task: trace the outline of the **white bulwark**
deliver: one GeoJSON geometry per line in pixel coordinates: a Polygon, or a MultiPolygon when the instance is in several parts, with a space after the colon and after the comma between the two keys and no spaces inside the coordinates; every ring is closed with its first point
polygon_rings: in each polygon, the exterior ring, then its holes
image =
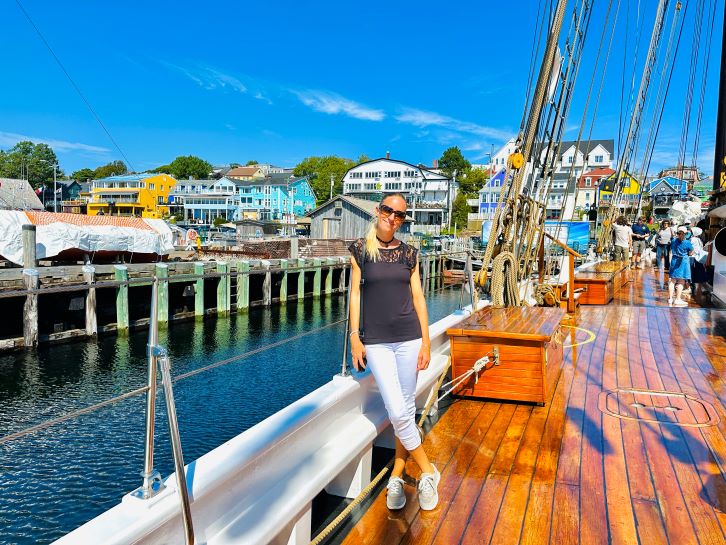
{"type": "Polygon", "coordinates": [[[408,213],[415,218],[415,226],[442,226],[447,224],[450,206],[456,195],[456,189],[449,178],[423,167],[393,159],[383,158],[369,161],[356,166],[347,171],[343,178],[343,194],[377,202],[387,193],[402,193],[408,202],[408,213]]]}

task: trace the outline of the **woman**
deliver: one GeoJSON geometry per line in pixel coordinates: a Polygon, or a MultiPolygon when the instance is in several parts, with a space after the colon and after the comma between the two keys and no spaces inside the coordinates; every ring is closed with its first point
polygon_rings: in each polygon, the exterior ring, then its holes
{"type": "Polygon", "coordinates": [[[693,255],[694,248],[691,242],[686,239],[687,228],[684,225],[677,228],[677,235],[671,244],[671,259],[669,275],[669,296],[668,303],[672,306],[688,306],[688,303],[682,299],[682,292],[688,285],[691,279],[691,269],[689,256],[693,255]]]}
{"type": "Polygon", "coordinates": [[[402,509],[406,502],[402,476],[409,452],[422,471],[418,486],[418,497],[421,510],[433,510],[438,502],[437,486],[440,480],[440,473],[430,462],[424,451],[415,421],[415,401],[417,372],[428,367],[430,360],[430,346],[427,311],[420,280],[416,249],[395,238],[395,234],[405,220],[407,205],[402,194],[388,194],[376,208],[376,215],[365,237],[357,240],[350,246],[352,271],[350,305],[351,348],[353,364],[357,371],[369,366],[379,388],[396,436],[396,449],[394,465],[387,487],[387,505],[389,509],[402,509]],[[360,320],[361,297],[363,305],[362,328],[360,320]],[[361,275],[365,281],[361,290],[361,275]]]}
{"type": "Polygon", "coordinates": [[[661,263],[661,257],[663,257],[664,263],[664,270],[668,272],[670,264],[670,254],[671,242],[673,237],[673,233],[668,220],[664,220],[660,225],[660,227],[656,235],[656,267],[660,269],[661,263]]]}

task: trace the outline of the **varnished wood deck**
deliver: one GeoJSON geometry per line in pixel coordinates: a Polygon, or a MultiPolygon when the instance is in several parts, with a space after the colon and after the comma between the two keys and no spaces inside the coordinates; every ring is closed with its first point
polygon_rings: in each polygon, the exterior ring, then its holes
{"type": "MultiPolygon", "coordinates": [[[[636,278],[608,307],[582,307],[571,324],[596,333],[595,341],[583,344],[589,334],[570,328],[565,344],[565,360],[545,407],[458,399],[426,437],[425,448],[442,473],[439,507],[431,512],[420,512],[413,488],[407,487],[408,504],[401,512],[388,511],[383,491],[344,541],[350,544],[576,544],[726,544],[726,427],[724,369],[726,362],[726,311],[695,308],[667,308],[667,294],[652,270],[634,271],[636,278]],[[618,418],[602,413],[597,405],[603,391],[629,387],[685,393],[710,403],[719,422],[702,427],[680,426],[668,422],[692,422],[699,417],[685,403],[679,411],[622,407],[623,412],[658,422],[618,418]]],[[[669,403],[659,396],[647,396],[644,403],[662,407],[669,403]]],[[[408,472],[417,474],[413,463],[408,472]]]]}

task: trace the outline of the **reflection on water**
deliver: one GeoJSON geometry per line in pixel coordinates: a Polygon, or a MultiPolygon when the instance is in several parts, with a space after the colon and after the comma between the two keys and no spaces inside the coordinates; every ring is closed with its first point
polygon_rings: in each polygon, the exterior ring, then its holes
{"type": "MultiPolygon", "coordinates": [[[[140,485],[143,454],[145,396],[137,396],[14,442],[0,445],[0,543],[25,544],[50,542],[116,504],[124,494],[140,485]]],[[[185,459],[190,462],[328,381],[339,369],[345,325],[340,324],[275,348],[192,377],[176,384],[174,390],[185,459]]],[[[40,347],[36,352],[21,352],[0,357],[0,436],[146,385],[146,332],[132,332],[128,337],[106,336],[92,342],[40,347]]],[[[336,296],[220,318],[172,324],[159,333],[159,343],[169,348],[174,376],[343,319],[345,299],[336,296]]],[[[157,401],[156,469],[167,476],[173,469],[162,398],[157,401]]],[[[459,302],[459,290],[446,290],[428,299],[431,323],[454,311],[459,302]]]]}

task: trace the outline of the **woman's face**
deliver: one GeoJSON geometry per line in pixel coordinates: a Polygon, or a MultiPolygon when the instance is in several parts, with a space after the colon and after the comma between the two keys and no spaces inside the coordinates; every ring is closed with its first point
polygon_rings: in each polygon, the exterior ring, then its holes
{"type": "Polygon", "coordinates": [[[387,197],[377,208],[378,218],[378,229],[385,233],[392,233],[398,230],[405,220],[405,217],[407,208],[405,200],[397,196],[387,197]]]}

